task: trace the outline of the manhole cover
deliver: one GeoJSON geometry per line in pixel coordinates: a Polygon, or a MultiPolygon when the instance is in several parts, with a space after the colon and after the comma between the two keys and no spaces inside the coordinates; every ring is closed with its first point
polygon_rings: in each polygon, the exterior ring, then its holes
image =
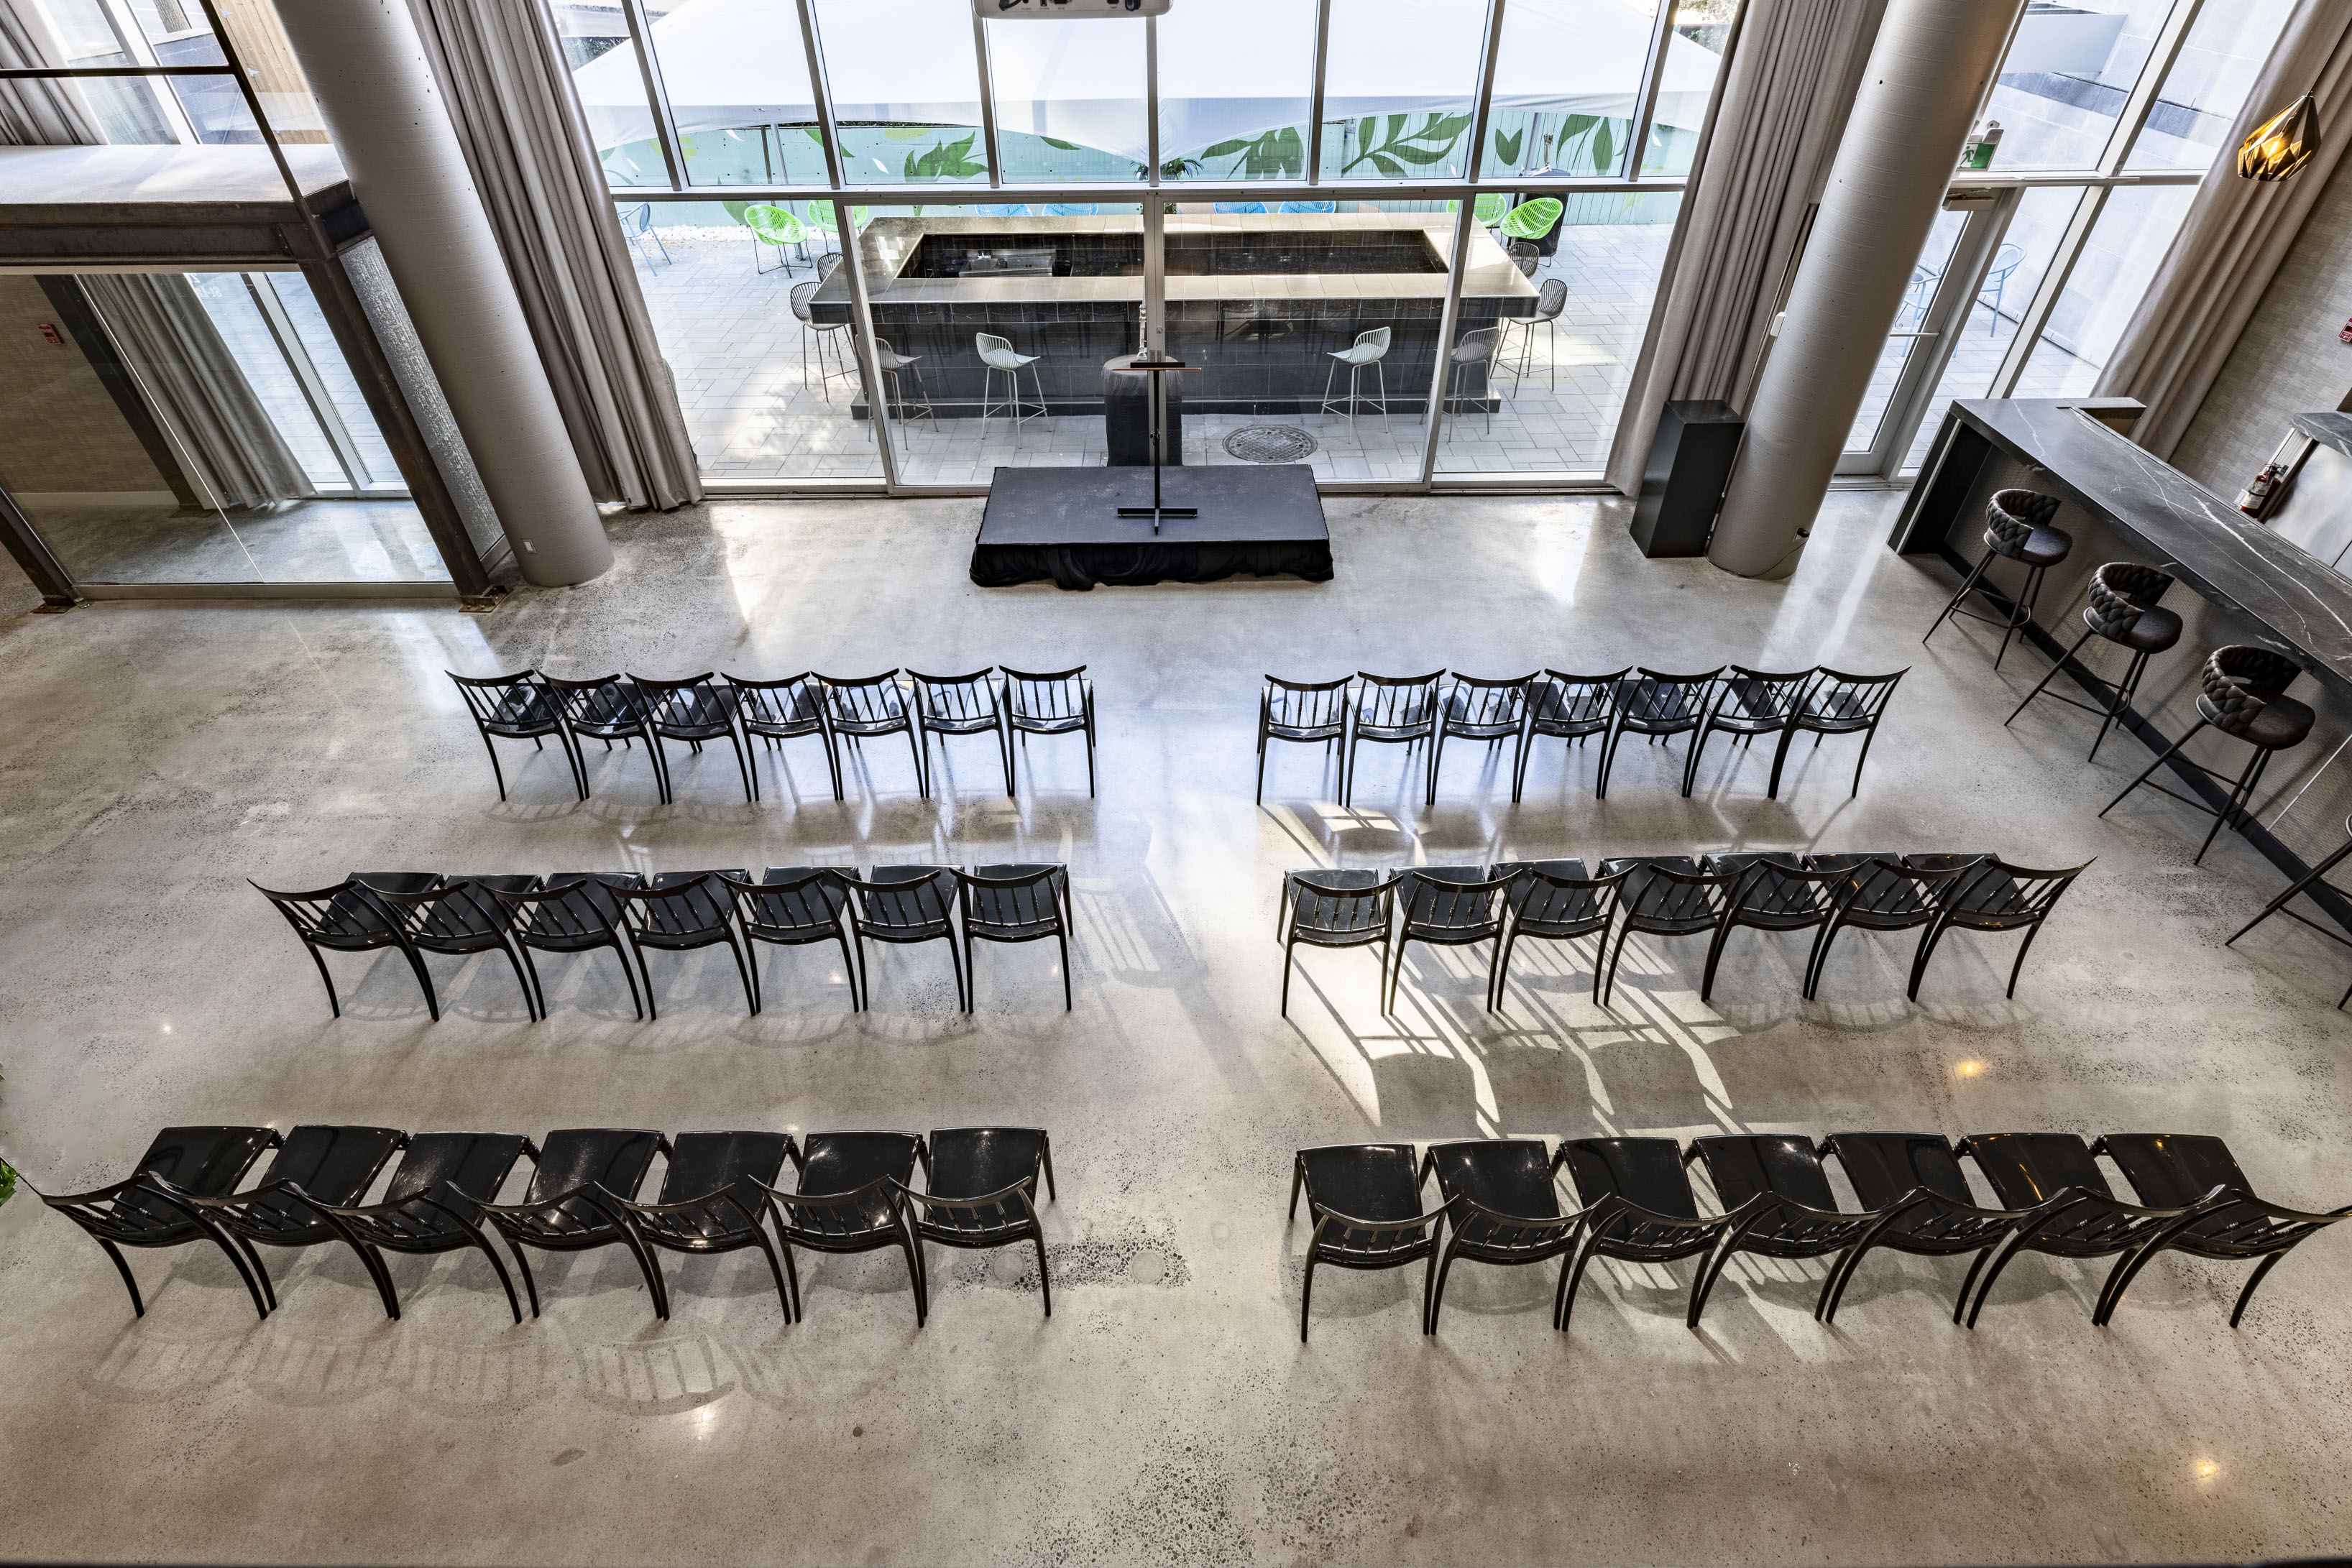
{"type": "Polygon", "coordinates": [[[1226,436],[1222,445],[1228,455],[1244,462],[1270,464],[1298,462],[1316,452],[1318,444],[1307,432],[1294,427],[1273,425],[1253,425],[1236,429],[1226,436]]]}

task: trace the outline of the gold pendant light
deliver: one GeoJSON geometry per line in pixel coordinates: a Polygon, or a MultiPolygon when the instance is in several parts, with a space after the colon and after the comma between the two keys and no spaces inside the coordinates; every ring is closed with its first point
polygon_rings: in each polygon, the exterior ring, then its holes
{"type": "Polygon", "coordinates": [[[2238,172],[2243,177],[2267,182],[2284,181],[2303,168],[2315,153],[2319,141],[2315,100],[2308,93],[2250,134],[2237,153],[2238,172]]]}

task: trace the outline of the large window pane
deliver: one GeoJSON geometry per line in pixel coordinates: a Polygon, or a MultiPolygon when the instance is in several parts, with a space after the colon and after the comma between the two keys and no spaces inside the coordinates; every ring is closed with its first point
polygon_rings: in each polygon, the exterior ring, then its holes
{"type": "Polygon", "coordinates": [[[1491,329],[1496,340],[1493,361],[1469,365],[1446,402],[1437,461],[1439,474],[1593,473],[1604,465],[1648,319],[1681,196],[1675,194],[1568,196],[1561,226],[1541,243],[1532,276],[1494,257],[1467,272],[1455,346],[1484,347],[1475,335],[1491,329]]]}
{"type": "Polygon", "coordinates": [[[1993,161],[1995,169],[2089,168],[2096,165],[2175,0],[2073,0],[2069,5],[2034,4],[2026,7],[1990,101],[1988,118],[2000,123],[2004,133],[1993,161]]]}
{"type": "Polygon", "coordinates": [[[1010,183],[1129,181],[1146,174],[1149,157],[1144,28],[1139,23],[1118,19],[1093,19],[1081,22],[992,21],[985,23],[1004,179],[1010,183]]]}
{"type": "Polygon", "coordinates": [[[2026,192],[1984,277],[1929,403],[1901,465],[1906,472],[1920,467],[1952,400],[1987,397],[2083,194],[2078,188],[2038,188],[2026,192]]]}
{"type": "Polygon", "coordinates": [[[2116,189],[2110,194],[2014,391],[2018,397],[2080,396],[2089,392],[2139,304],[2195,193],[2193,186],[2116,189]]]}
{"type": "MultiPolygon", "coordinates": [[[[679,150],[690,184],[825,183],[827,174],[795,6],[768,0],[654,0],[646,6],[653,46],[679,134],[679,150]]],[[[615,184],[667,184],[635,46],[623,38],[573,68],[573,78],[609,179],[615,184]]],[[[574,44],[567,53],[587,52],[574,44]]]]}
{"type": "Polygon", "coordinates": [[[2293,6],[2293,0],[2232,0],[2226,4],[2209,4],[2201,10],[2160,90],[2126,164],[2135,169],[2205,169],[2211,165],[2293,6]]]}
{"type": "Polygon", "coordinates": [[[846,179],[859,183],[959,182],[985,179],[988,155],[981,125],[979,77],[971,42],[971,8],[961,0],[817,0],[814,5],[846,179]]]}
{"type": "Polygon", "coordinates": [[[1654,6],[1613,0],[1555,0],[1507,6],[1497,60],[1488,142],[1482,152],[1481,174],[1486,178],[1522,172],[1557,172],[1579,176],[1614,173],[1623,162],[1654,27],[1654,6]]]}
{"type": "MultiPolygon", "coordinates": [[[[68,90],[80,92],[110,144],[171,144],[180,140],[155,94],[160,84],[150,78],[96,78],[77,83],[68,90]]],[[[63,65],[86,68],[134,66],[142,63],[130,50],[113,19],[98,0],[42,0],[42,8],[57,46],[57,57],[63,65]]]]}
{"type": "Polygon", "coordinates": [[[1322,174],[1328,178],[1435,178],[1465,175],[1473,151],[1467,145],[1486,6],[1464,1],[1436,6],[1408,0],[1332,0],[1326,78],[1326,115],[1322,174]]]}
{"type": "Polygon", "coordinates": [[[1866,452],[1872,448],[1905,369],[1915,356],[1928,351],[1932,340],[1920,337],[1967,219],[1963,213],[1939,212],[1913,270],[1906,291],[1844,445],[1847,452],[1866,452]]]}
{"type": "Polygon", "coordinates": [[[1723,66],[1738,0],[1683,0],[1677,7],[1669,37],[1665,65],[1650,136],[1643,148],[1639,172],[1651,177],[1687,175],[1691,171],[1709,100],[1723,66]]]}
{"type": "Polygon", "coordinates": [[[1298,179],[1305,177],[1313,73],[1317,9],[1315,0],[1189,0],[1156,23],[1164,178],[1298,179]]]}

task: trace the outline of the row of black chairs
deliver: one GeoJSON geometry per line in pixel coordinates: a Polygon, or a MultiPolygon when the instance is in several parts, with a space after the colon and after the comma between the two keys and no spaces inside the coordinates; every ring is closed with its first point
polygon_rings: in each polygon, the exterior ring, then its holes
{"type": "Polygon", "coordinates": [[[363,872],[327,888],[285,893],[255,885],[293,927],[319,968],[336,1018],[341,1007],[323,954],[397,949],[410,963],[436,1022],[440,1006],[424,956],[502,953],[509,962],[533,1022],[547,1016],[549,1007],[533,954],[577,954],[610,948],[620,960],[639,1019],[658,1014],[646,953],[726,946],[734,957],[751,1016],[764,1005],[754,943],[783,947],[835,942],[841,948],[856,1011],[870,1001],[865,944],[949,943],[961,1008],[971,1011],[976,990],[973,942],[1013,944],[1055,938],[1061,955],[1066,1011],[1071,1005],[1067,938],[1071,925],[1067,868],[1057,863],[958,866],[929,864],[876,865],[862,879],[852,867],[772,866],[754,883],[740,868],[656,873],[570,872],[540,876],[363,872]]]}
{"type": "Polygon", "coordinates": [[[1584,1270],[1594,1256],[1651,1265],[1699,1257],[1685,1317],[1694,1331],[1723,1269],[1740,1252],[1783,1260],[1833,1258],[1813,1312],[1829,1323],[1864,1258],[1878,1248],[1927,1256],[1976,1255],[1954,1304],[1954,1322],[1973,1328],[1996,1280],[2021,1250],[2080,1259],[2117,1258],[2094,1304],[2093,1322],[2106,1325],[2136,1275],[2167,1249],[2224,1260],[2260,1260],[2230,1315],[2235,1329],[2260,1281],[2294,1245],[2352,1212],[2352,1207],[2312,1214],[2260,1199],[2221,1139],[2194,1134],[2110,1134],[2089,1144],[2074,1134],[2018,1133],[1969,1135],[1954,1144],[1937,1133],[1838,1132],[1819,1142],[1797,1134],[1698,1137],[1685,1147],[1664,1136],[1561,1140],[1499,1139],[1431,1144],[1420,1157],[1407,1142],[1300,1149],[1294,1163],[1290,1218],[1303,1186],[1315,1228],[1307,1251],[1300,1334],[1306,1340],[1316,1265],[1383,1270],[1426,1260],[1422,1331],[1435,1333],[1447,1275],[1457,1259],[1509,1266],[1563,1258],[1552,1326],[1566,1331],[1584,1270]],[[1862,1208],[1842,1208],[1822,1162],[1835,1157],[1862,1208]],[[1718,1211],[1702,1215],[1687,1168],[1704,1165],[1718,1211]],[[1980,1205],[1958,1163],[1971,1159],[1996,1201],[1980,1205]],[[2120,1171],[2136,1201],[2118,1198],[2097,1162],[2103,1155],[2120,1171]],[[1564,1167],[1580,1207],[1562,1209],[1556,1183],[1564,1167]],[[1434,1174],[1441,1202],[1424,1212],[1422,1187],[1434,1174]]]}
{"type": "Polygon", "coordinates": [[[1990,853],[1745,853],[1603,859],[1595,876],[1575,859],[1385,870],[1302,870],[1285,873],[1276,934],[1285,946],[1283,1015],[1297,947],[1378,946],[1382,963],[1381,1011],[1391,1011],[1406,949],[1413,941],[1440,946],[1494,943],[1486,1005],[1500,1009],[1513,948],[1522,937],[1558,941],[1596,936],[1593,1000],[1606,1007],[1627,942],[1635,932],[1660,936],[1710,936],[1700,995],[1709,1000],[1720,957],[1734,929],[1816,932],[1803,971],[1802,997],[1814,998],[1834,940],[1841,930],[1923,931],[1911,967],[1908,995],[1915,1002],[1931,956],[1948,931],[2025,932],[2007,987],[2012,997],[2028,950],[2059,897],[2087,865],[2052,871],[2017,866],[1990,853]]]}
{"type": "Polygon", "coordinates": [[[665,681],[619,674],[572,681],[530,671],[478,679],[451,674],[489,751],[501,800],[507,796],[493,738],[558,738],[582,801],[590,795],[583,747],[585,741],[645,741],[661,802],[673,803],[672,777],[664,742],[682,742],[698,754],[704,743],[725,740],[734,748],[748,801],[760,800],[759,779],[749,752],[755,738],[776,751],[788,738],[813,737],[823,745],[835,800],[844,799],[841,744],[862,753],[861,740],[899,732],[908,738],[920,795],[930,793],[929,741],[938,737],[943,758],[948,736],[990,735],[996,739],[1008,798],[1015,794],[1013,751],[1016,736],[1024,753],[1030,735],[1080,734],[1086,740],[1090,797],[1095,793],[1095,709],[1092,685],[1082,665],[1058,672],[1035,673],[992,667],[961,675],[940,676],[895,670],[854,679],[805,673],[776,681],[709,673],[665,681]]]}
{"type": "Polygon", "coordinates": [[[1433,805],[1444,743],[1448,737],[1486,742],[1490,753],[1513,741],[1512,800],[1519,801],[1535,738],[1601,741],[1595,799],[1604,798],[1617,749],[1628,733],[1660,739],[1690,734],[1680,793],[1690,796],[1707,739],[1721,731],[1749,746],[1759,735],[1779,735],[1767,795],[1776,800],[1787,752],[1796,734],[1863,736],[1852,791],[1855,793],[1874,733],[1902,674],[1853,675],[1819,666],[1801,671],[1768,672],[1727,665],[1696,674],[1670,674],[1638,666],[1591,676],[1549,670],[1520,677],[1482,679],[1442,671],[1417,676],[1356,675],[1321,683],[1297,683],[1267,675],[1259,713],[1257,799],[1262,800],[1265,762],[1271,743],[1320,744],[1339,758],[1340,803],[1351,802],[1357,747],[1365,742],[1427,747],[1425,799],[1433,805]]]}
{"type": "Polygon", "coordinates": [[[264,1319],[278,1303],[257,1246],[299,1249],[341,1242],[353,1251],[377,1288],[389,1318],[402,1312],[383,1255],[478,1250],[493,1267],[519,1324],[522,1311],[489,1231],[504,1237],[537,1318],[541,1305],[525,1249],[573,1253],[618,1245],[638,1264],[658,1318],[671,1315],[657,1252],[708,1255],[756,1248],[769,1263],[787,1323],[803,1317],[793,1248],[842,1254],[895,1248],[905,1253],[920,1326],[930,1304],[923,1244],[983,1249],[1025,1242],[1034,1247],[1046,1315],[1051,1316],[1045,1243],[1034,1204],[1038,1176],[1055,1196],[1049,1139],[1042,1128],[991,1127],[792,1134],[767,1130],[678,1134],[613,1128],[554,1130],[538,1144],[520,1134],[478,1132],[407,1133],[381,1127],[304,1124],[281,1134],[271,1127],[190,1126],[163,1129],[129,1178],[88,1193],[38,1196],[95,1239],[120,1272],[138,1316],[146,1306],[121,1249],[168,1249],[209,1240],[229,1259],[264,1319]],[[509,1205],[496,1200],[521,1159],[534,1166],[523,1196],[509,1205]],[[667,1161],[656,1202],[638,1201],[656,1154],[667,1161]],[[239,1186],[265,1150],[278,1153],[255,1186],[239,1186]],[[396,1153],[403,1157],[373,1203],[363,1201],[396,1153]],[[797,1173],[794,1191],[778,1186],[787,1160],[797,1173]]]}

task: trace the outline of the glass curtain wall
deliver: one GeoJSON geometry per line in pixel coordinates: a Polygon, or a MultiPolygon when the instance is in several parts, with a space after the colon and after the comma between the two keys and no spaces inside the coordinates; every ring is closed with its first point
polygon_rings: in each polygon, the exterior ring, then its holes
{"type": "Polygon", "coordinates": [[[1955,173],[1954,196],[1978,198],[1943,214],[1927,245],[1840,471],[1895,476],[1917,472],[1953,398],[2079,396],[2092,392],[2214,161],[2292,7],[2292,0],[2076,0],[2066,5],[2032,4],[2024,12],[1986,109],[2000,133],[1987,161],[1955,173]]]}
{"type": "Polygon", "coordinates": [[[1111,450],[1104,364],[1142,346],[1147,203],[1163,226],[1167,344],[1191,364],[1182,391],[1186,462],[1307,461],[1331,484],[1417,485],[1430,478],[1593,478],[1606,457],[1696,144],[1720,75],[1737,0],[1184,0],[1164,19],[978,19],[968,0],[572,0],[555,8],[565,49],[708,480],[721,486],[982,486],[998,465],[1101,462],[1111,450]]]}

